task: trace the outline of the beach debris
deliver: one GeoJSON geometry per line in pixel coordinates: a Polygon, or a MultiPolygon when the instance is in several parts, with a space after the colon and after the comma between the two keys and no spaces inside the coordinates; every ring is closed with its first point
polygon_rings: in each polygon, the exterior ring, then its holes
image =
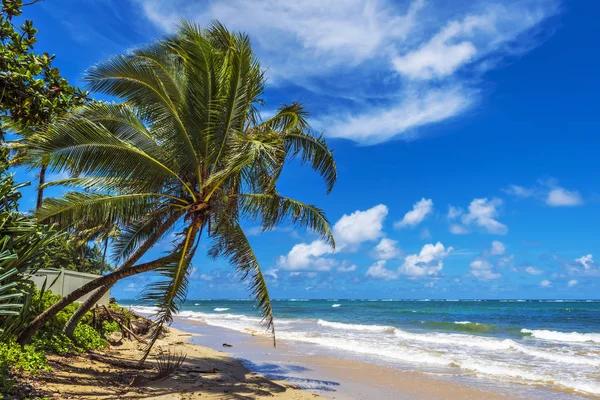
{"type": "Polygon", "coordinates": [[[115,345],[120,344],[122,343],[123,335],[121,332],[117,331],[118,332],[113,332],[105,334],[105,337],[111,345],[115,345]]]}
{"type": "Polygon", "coordinates": [[[223,343],[222,345],[223,347],[227,347],[228,348],[233,347],[232,345],[227,343],[223,343]]]}
{"type": "Polygon", "coordinates": [[[144,386],[152,382],[152,383],[161,381],[173,375],[182,365],[186,358],[186,354],[179,352],[173,352],[169,349],[165,351],[163,348],[159,348],[155,356],[157,372],[153,377],[146,377],[138,376],[134,377],[129,386],[137,387],[144,386]]]}

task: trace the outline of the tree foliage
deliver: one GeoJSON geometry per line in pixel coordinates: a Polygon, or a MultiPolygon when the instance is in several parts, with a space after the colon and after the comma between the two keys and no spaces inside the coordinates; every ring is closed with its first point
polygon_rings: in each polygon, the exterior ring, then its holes
{"type": "Polygon", "coordinates": [[[0,338],[18,330],[23,323],[27,309],[26,305],[30,299],[32,291],[32,285],[27,279],[28,274],[32,273],[42,265],[44,255],[48,254],[49,247],[59,236],[54,230],[39,224],[35,218],[18,212],[18,201],[21,195],[18,189],[23,185],[15,185],[12,176],[6,172],[6,150],[0,147],[0,338]]]}
{"type": "Polygon", "coordinates": [[[142,254],[175,226],[183,224],[168,261],[159,266],[164,281],[149,286],[143,297],[158,304],[157,318],[160,324],[169,323],[185,297],[191,259],[204,232],[210,240],[210,256],[224,256],[249,284],[267,326],[274,334],[272,309],[265,279],[258,261],[241,227],[242,221],[253,221],[268,230],[281,223],[291,223],[313,230],[333,246],[334,242],[328,222],[321,208],[279,195],[276,184],[287,160],[296,157],[323,176],[328,193],[338,177],[333,155],[323,138],[313,135],[307,122],[307,113],[301,104],[282,105],[273,117],[262,121],[260,114],[265,77],[247,35],[230,32],[218,22],[206,29],[184,21],[174,36],[114,57],[91,68],[85,78],[91,91],[121,99],[121,103],[91,103],[77,110],[50,126],[45,135],[36,138],[35,146],[47,154],[49,169],[67,172],[73,177],[46,184],[79,188],[58,199],[48,199],[38,213],[39,218],[74,228],[83,218],[100,225],[110,221],[122,229],[114,246],[121,258],[130,260],[142,254]]]}
{"type": "Polygon", "coordinates": [[[25,127],[42,127],[56,116],[61,114],[72,107],[85,101],[87,95],[80,90],[69,85],[66,79],[62,77],[59,70],[52,66],[54,55],[34,52],[37,30],[33,25],[32,20],[25,19],[19,26],[16,21],[21,19],[23,0],[2,0],[2,8],[0,15],[0,114],[3,123],[8,122],[25,127]]]}

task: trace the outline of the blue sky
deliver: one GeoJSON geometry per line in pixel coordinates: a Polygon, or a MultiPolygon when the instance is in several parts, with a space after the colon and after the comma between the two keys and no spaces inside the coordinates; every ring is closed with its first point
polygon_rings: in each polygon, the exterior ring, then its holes
{"type": "MultiPolygon", "coordinates": [[[[593,258],[599,251],[600,202],[598,150],[600,142],[597,92],[599,88],[596,17],[600,9],[596,2],[562,2],[555,0],[483,1],[425,1],[347,0],[342,8],[337,1],[312,0],[292,2],[232,0],[228,2],[195,1],[83,1],[53,0],[25,8],[40,32],[38,49],[57,54],[56,63],[73,84],[80,84],[85,69],[108,56],[170,33],[180,17],[193,19],[203,24],[217,18],[231,29],[249,32],[268,77],[263,114],[267,116],[281,103],[301,100],[311,112],[311,126],[325,133],[335,151],[340,179],[330,196],[315,173],[294,163],[286,170],[280,185],[281,193],[323,207],[333,225],[339,247],[334,254],[312,234],[288,226],[262,235],[253,225],[246,226],[275,298],[596,298],[600,285],[600,266],[593,258]]],[[[197,254],[188,298],[246,298],[248,294],[225,261],[211,261],[197,254]]],[[[134,298],[150,277],[141,275],[119,283],[112,291],[117,298],[134,298]]],[[[22,210],[34,206],[32,188],[24,191],[22,210]]],[[[33,180],[36,173],[18,170],[18,180],[33,180]]],[[[147,256],[152,258],[169,247],[168,239],[147,256]]]]}

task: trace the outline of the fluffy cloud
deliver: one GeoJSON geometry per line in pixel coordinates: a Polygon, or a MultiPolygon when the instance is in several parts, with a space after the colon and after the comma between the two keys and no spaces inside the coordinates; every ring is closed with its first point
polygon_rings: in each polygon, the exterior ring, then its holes
{"type": "Polygon", "coordinates": [[[378,279],[393,280],[398,278],[398,272],[390,270],[385,267],[387,260],[379,260],[369,267],[366,273],[366,276],[378,279]]]}
{"type": "Polygon", "coordinates": [[[394,225],[395,228],[412,227],[416,226],[424,220],[428,215],[432,213],[433,207],[433,200],[423,198],[413,205],[413,209],[405,214],[402,220],[395,222],[394,225]]]}
{"type": "MultiPolygon", "coordinates": [[[[376,240],[383,235],[383,222],[388,213],[388,209],[385,205],[381,204],[364,211],[358,210],[351,214],[342,216],[333,227],[338,251],[346,250],[350,251],[355,250],[357,246],[366,241],[376,240]]],[[[310,243],[301,243],[294,245],[287,255],[283,255],[279,257],[277,264],[282,270],[297,271],[329,271],[337,265],[337,261],[325,255],[332,255],[332,248],[322,240],[316,240],[310,243]]]]}
{"type": "Polygon", "coordinates": [[[365,211],[356,211],[349,215],[343,215],[336,223],[333,228],[334,235],[339,246],[352,245],[356,245],[366,241],[376,240],[383,235],[382,229],[384,220],[388,213],[388,207],[382,204],[380,204],[365,211]]]}
{"type": "Polygon", "coordinates": [[[582,265],[586,270],[591,268],[591,267],[594,263],[593,257],[592,254],[589,254],[576,259],[575,260],[575,261],[582,265]]]}
{"type": "Polygon", "coordinates": [[[502,205],[502,200],[497,198],[489,200],[486,197],[472,200],[468,208],[468,212],[462,216],[462,220],[463,224],[468,225],[472,224],[483,228],[487,233],[505,235],[508,231],[508,227],[497,220],[498,214],[499,214],[497,208],[502,205]]]}
{"type": "Polygon", "coordinates": [[[449,8],[441,2],[418,0],[399,2],[388,0],[346,0],[341,8],[339,2],[331,0],[305,0],[296,2],[232,0],[226,2],[210,0],[200,2],[148,0],[137,0],[142,12],[153,23],[166,31],[171,31],[181,17],[192,19],[206,26],[211,20],[217,19],[232,29],[248,32],[263,63],[268,69],[269,85],[284,86],[292,82],[320,95],[326,93],[328,105],[316,121],[326,121],[326,134],[368,144],[381,142],[396,137],[412,139],[419,135],[413,129],[460,115],[477,101],[478,88],[483,73],[497,65],[502,58],[525,53],[539,42],[534,34],[543,21],[557,12],[557,0],[526,0],[508,3],[500,0],[487,0],[474,6],[469,3],[455,3],[449,8]],[[366,109],[365,104],[375,97],[379,100],[376,105],[366,109]]]}
{"type": "Polygon", "coordinates": [[[350,263],[346,261],[344,261],[341,266],[340,265],[337,269],[338,272],[346,273],[356,271],[357,267],[358,266],[354,264],[350,265],[350,263]]]}
{"type": "Polygon", "coordinates": [[[320,240],[316,240],[309,244],[303,243],[294,245],[287,256],[280,256],[278,262],[278,266],[282,269],[294,271],[306,270],[329,271],[334,263],[334,260],[320,257],[332,251],[331,247],[326,243],[320,240]]]}
{"type": "Polygon", "coordinates": [[[552,282],[548,280],[543,280],[540,282],[540,286],[544,288],[548,288],[552,286],[552,282]]]}
{"type": "Polygon", "coordinates": [[[506,252],[506,248],[505,244],[499,241],[496,240],[492,242],[492,247],[490,251],[491,255],[502,255],[506,252]]]}
{"type": "Polygon", "coordinates": [[[531,275],[539,275],[543,273],[543,271],[533,266],[528,266],[525,268],[525,272],[531,275]]]}
{"type": "Polygon", "coordinates": [[[421,250],[419,254],[413,254],[406,256],[402,265],[395,270],[388,269],[385,267],[387,260],[380,260],[373,264],[366,272],[366,276],[374,278],[389,280],[397,279],[403,275],[412,278],[418,278],[436,276],[443,268],[443,259],[449,255],[453,251],[452,247],[445,248],[441,242],[434,244],[426,244],[421,250]]]}
{"type": "Polygon", "coordinates": [[[554,207],[575,206],[583,204],[583,201],[579,193],[575,191],[569,191],[563,188],[557,188],[551,190],[548,194],[546,201],[547,204],[554,207]]]}
{"type": "Polygon", "coordinates": [[[470,230],[464,226],[463,226],[459,224],[452,224],[451,226],[450,224],[449,231],[453,234],[458,235],[462,235],[469,234],[470,232],[470,230]]]}
{"type": "Polygon", "coordinates": [[[578,281],[574,279],[570,280],[569,279],[568,286],[569,287],[573,287],[577,285],[578,283],[578,281]]]}
{"type": "Polygon", "coordinates": [[[535,198],[552,207],[568,207],[577,206],[583,204],[583,199],[579,192],[574,190],[569,190],[558,185],[558,181],[555,178],[539,179],[534,187],[525,187],[517,185],[511,185],[505,189],[503,189],[505,192],[518,198],[535,198]]]}
{"type": "Polygon", "coordinates": [[[493,280],[498,279],[502,277],[502,275],[494,271],[493,265],[487,261],[482,259],[477,259],[472,261],[470,265],[470,271],[477,279],[485,281],[493,280]]]}
{"type": "Polygon", "coordinates": [[[452,251],[454,247],[449,247],[446,249],[440,241],[435,244],[427,244],[424,246],[419,254],[407,255],[403,264],[398,270],[400,274],[415,277],[432,276],[436,275],[442,270],[443,266],[442,259],[448,256],[452,251]]]}
{"type": "Polygon", "coordinates": [[[397,241],[387,238],[382,238],[375,248],[373,254],[374,258],[386,260],[395,258],[399,256],[401,252],[397,245],[397,241]]]}

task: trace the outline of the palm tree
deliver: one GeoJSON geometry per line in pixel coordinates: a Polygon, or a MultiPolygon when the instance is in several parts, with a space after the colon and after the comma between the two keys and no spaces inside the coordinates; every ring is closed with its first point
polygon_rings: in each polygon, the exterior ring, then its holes
{"type": "Polygon", "coordinates": [[[151,269],[159,271],[165,280],[149,285],[143,298],[155,302],[159,310],[156,315],[159,324],[169,324],[185,297],[190,262],[203,236],[210,240],[209,256],[226,258],[247,279],[268,329],[274,334],[272,308],[265,280],[255,255],[241,227],[243,220],[256,221],[266,231],[286,221],[311,229],[334,247],[334,241],[327,219],[319,208],[280,195],[275,186],[287,160],[296,157],[320,173],[329,194],[338,175],[332,153],[322,138],[313,136],[307,123],[307,113],[299,103],[281,106],[273,117],[262,121],[259,113],[265,78],[246,35],[230,32],[217,22],[205,30],[191,23],[182,22],[175,36],[111,59],[92,68],[86,75],[90,90],[123,99],[122,103],[92,103],[51,127],[46,135],[36,139],[35,145],[47,153],[51,170],[68,170],[73,177],[45,184],[76,187],[85,190],[68,193],[59,199],[47,199],[38,214],[42,220],[57,222],[62,226],[75,226],[78,220],[111,221],[121,227],[121,234],[113,245],[113,251],[123,263],[116,271],[89,284],[58,302],[39,316],[20,335],[19,342],[24,343],[55,313],[84,294],[97,289],[96,295],[105,292],[115,281],[151,269]],[[184,224],[172,254],[150,263],[136,265],[139,258],[177,224],[184,224]]]}

